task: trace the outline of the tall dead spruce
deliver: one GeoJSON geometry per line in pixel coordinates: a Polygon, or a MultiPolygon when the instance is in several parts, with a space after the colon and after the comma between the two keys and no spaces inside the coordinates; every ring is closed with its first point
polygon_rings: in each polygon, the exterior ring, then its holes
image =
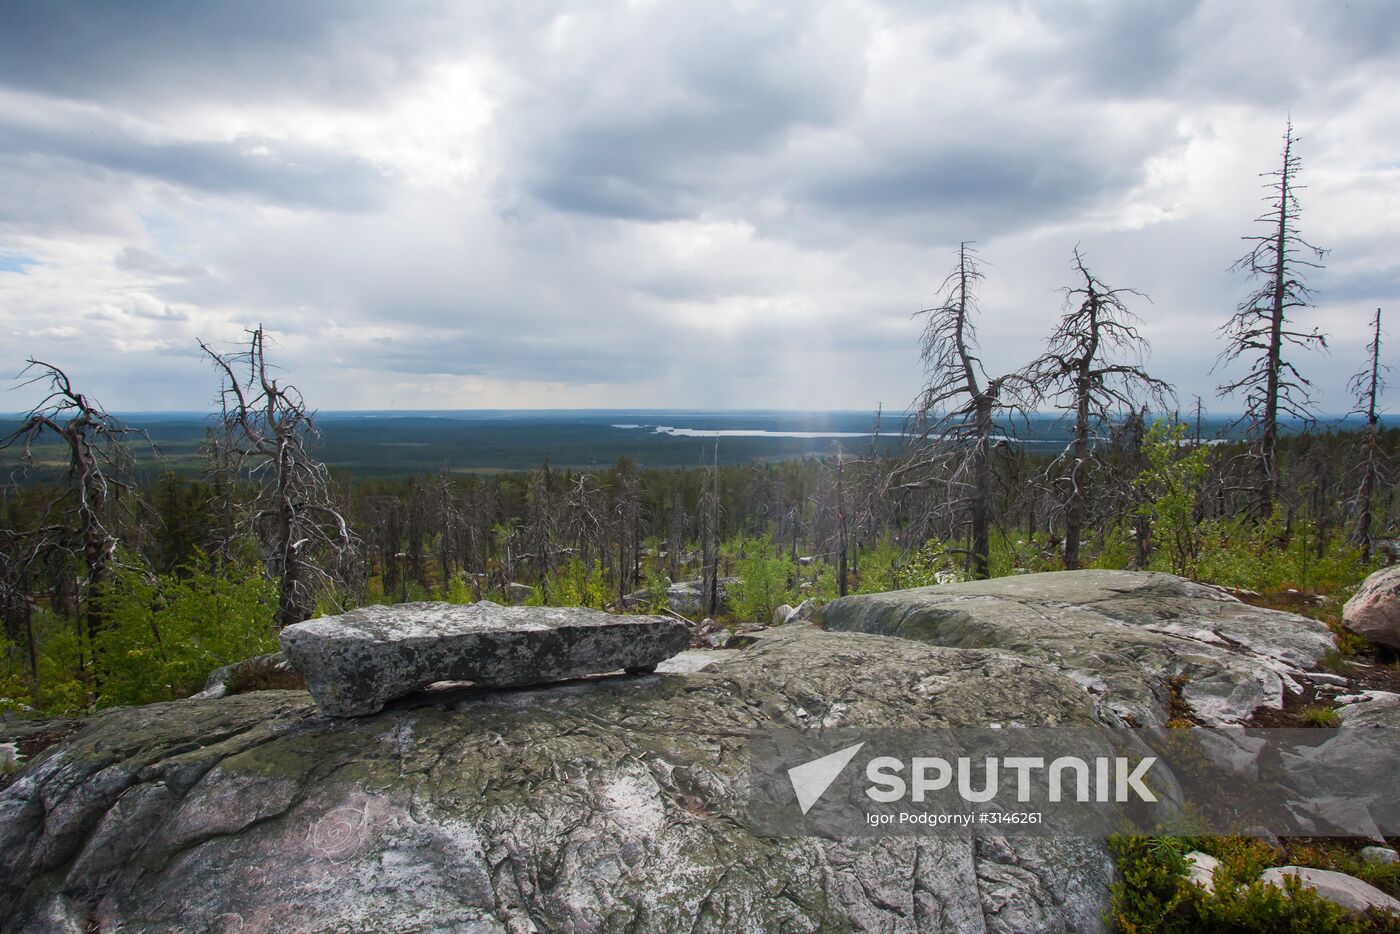
{"type": "Polygon", "coordinates": [[[327,468],[310,456],[309,447],[319,434],[299,390],[271,378],[262,327],[251,330],[248,351],[221,355],[201,341],[200,345],[222,375],[221,417],[240,476],[251,483],[252,494],[245,522],[257,543],[268,577],[278,584],[277,624],[283,626],[306,620],[314,610],[319,597],[349,582],[359,546],[333,498],[327,468]]]}
{"type": "Polygon", "coordinates": [[[1056,489],[1064,523],[1064,560],[1067,570],[1079,569],[1082,533],[1092,520],[1091,504],[1102,497],[1091,494],[1091,488],[1102,474],[1099,449],[1118,429],[1135,425],[1132,417],[1143,401],[1164,405],[1171,388],[1164,382],[1149,375],[1140,365],[1149,347],[1137,328],[1140,321],[1125,305],[1124,296],[1146,297],[1132,289],[1111,289],[1089,271],[1082,255],[1076,248],[1073,262],[1082,284],[1064,289],[1066,311],[1048,341],[1047,352],[1030,366],[1030,374],[1038,396],[1046,398],[1069,418],[1070,440],[1066,450],[1048,467],[1052,485],[1056,489]]]}
{"type": "Polygon", "coordinates": [[[1380,411],[1378,400],[1385,388],[1385,376],[1391,368],[1379,362],[1382,335],[1381,311],[1378,307],[1374,316],[1372,341],[1367,346],[1369,357],[1367,366],[1352,377],[1348,386],[1357,403],[1351,414],[1357,414],[1366,418],[1366,427],[1360,434],[1356,470],[1360,474],[1355,503],[1357,516],[1356,539],[1362,549],[1365,560],[1370,561],[1375,539],[1373,524],[1376,492],[1387,484],[1390,472],[1385,452],[1380,442],[1380,411]]]}
{"type": "Polygon", "coordinates": [[[931,497],[914,540],[924,540],[937,513],[947,512],[957,526],[968,530],[970,570],[977,579],[989,575],[990,515],[993,447],[1009,419],[1025,409],[1019,396],[1027,381],[1020,373],[988,378],[979,357],[973,318],[976,312],[976,287],[983,277],[974,251],[966,241],[959,246],[957,266],[942,283],[939,305],[915,313],[925,321],[920,350],[927,383],[915,402],[907,430],[909,453],[893,470],[889,481],[896,491],[930,490],[945,485],[947,495],[931,497]]]}
{"type": "Polygon", "coordinates": [[[21,562],[12,572],[25,578],[40,554],[48,553],[57,565],[78,558],[86,574],[82,607],[82,621],[89,646],[107,622],[102,594],[114,567],[119,537],[114,528],[120,517],[118,500],[124,492],[133,506],[137,501],[130,480],[132,460],[128,442],[133,436],[145,438],[145,432],[128,427],[105,411],[100,404],[74,389],[68,375],[58,367],[32,358],[21,375],[26,385],[45,384],[47,395],[24,416],[19,427],[0,441],[0,450],[18,446],[20,467],[32,465],[32,445],[51,439],[59,441],[67,453],[67,481],[49,504],[38,527],[15,539],[7,552],[21,562]]]}
{"type": "Polygon", "coordinates": [[[1296,194],[1300,188],[1295,179],[1301,165],[1290,122],[1286,129],[1280,169],[1264,174],[1267,210],[1256,220],[1267,232],[1242,238],[1254,245],[1233,267],[1261,282],[1220,330],[1227,342],[1216,366],[1227,365],[1243,358],[1250,366],[1244,376],[1219,386],[1220,396],[1244,394],[1243,423],[1250,428],[1252,440],[1254,511],[1264,519],[1272,512],[1278,486],[1277,444],[1280,413],[1311,422],[1311,384],[1285,355],[1290,347],[1326,349],[1326,337],[1316,330],[1299,331],[1290,319],[1291,310],[1312,305],[1305,277],[1308,270],[1320,268],[1325,251],[1305,241],[1297,231],[1300,209],[1296,194]]]}

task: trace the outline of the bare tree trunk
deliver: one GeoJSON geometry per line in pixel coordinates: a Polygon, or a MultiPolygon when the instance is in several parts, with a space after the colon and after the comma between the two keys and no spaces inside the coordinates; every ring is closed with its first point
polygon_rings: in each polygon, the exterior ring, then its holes
{"type": "Polygon", "coordinates": [[[1267,225],[1267,233],[1244,237],[1255,245],[1233,268],[1244,270],[1262,282],[1220,329],[1227,342],[1217,366],[1243,358],[1251,360],[1248,373],[1219,387],[1220,395],[1244,394],[1244,417],[1251,430],[1255,473],[1250,508],[1261,521],[1271,515],[1279,492],[1278,446],[1280,413],[1302,418],[1311,418],[1310,383],[1284,355],[1285,347],[1326,347],[1326,337],[1314,329],[1311,333],[1295,330],[1288,318],[1290,309],[1312,304],[1303,273],[1309,268],[1318,268],[1325,252],[1302,240],[1297,231],[1300,209],[1295,193],[1295,176],[1301,163],[1293,148],[1295,142],[1290,122],[1285,135],[1281,167],[1268,175],[1276,180],[1267,185],[1275,194],[1258,222],[1267,225]],[[1316,262],[1302,258],[1305,252],[1312,254],[1316,262]]]}
{"type": "Polygon", "coordinates": [[[1358,515],[1357,538],[1362,550],[1363,560],[1370,561],[1374,545],[1373,521],[1374,501],[1382,456],[1379,435],[1379,422],[1378,395],[1384,383],[1380,361],[1381,336],[1381,309],[1377,308],[1373,324],[1373,339],[1368,348],[1370,354],[1369,367],[1352,378],[1350,387],[1357,398],[1359,411],[1366,416],[1367,426],[1362,444],[1362,474],[1358,494],[1358,515]]]}
{"type": "Polygon", "coordinates": [[[989,560],[990,546],[988,501],[991,483],[990,450],[993,427],[992,422],[991,399],[981,395],[977,401],[977,436],[974,451],[973,475],[974,479],[970,505],[971,521],[971,569],[974,579],[987,579],[990,573],[989,560]]]}

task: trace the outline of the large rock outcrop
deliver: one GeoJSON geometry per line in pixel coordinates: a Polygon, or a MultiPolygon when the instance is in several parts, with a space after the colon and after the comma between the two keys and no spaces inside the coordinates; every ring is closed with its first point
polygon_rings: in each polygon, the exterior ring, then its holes
{"type": "Polygon", "coordinates": [[[1371,641],[1395,648],[1400,648],[1400,563],[1371,574],[1347,602],[1343,611],[1343,621],[1348,628],[1371,641]]]}
{"type": "Polygon", "coordinates": [[[842,598],[827,605],[822,614],[829,629],[898,636],[937,645],[970,648],[998,648],[1043,661],[1062,670],[1099,698],[1104,708],[1129,725],[1162,726],[1171,715],[1172,690],[1179,690],[1197,720],[1208,725],[1246,721],[1258,707],[1281,707],[1284,691],[1296,689],[1293,674],[1314,667],[1334,642],[1325,625],[1302,616],[1252,607],[1216,588],[1161,573],[1093,570],[1026,575],[842,598]]]}
{"type": "Polygon", "coordinates": [[[437,690],[396,701],[379,713],[356,719],[320,718],[306,692],[272,691],[111,711],[93,718],[78,736],[38,757],[0,799],[0,929],[65,931],[635,931],[1082,931],[1100,929],[1113,865],[1102,844],[1084,839],[887,837],[848,841],[759,838],[745,829],[746,735],[765,726],[967,726],[991,723],[1090,724],[1094,705],[1080,687],[1043,663],[994,651],[951,649],[796,625],[775,631],[702,671],[589,679],[535,688],[437,690]]]}

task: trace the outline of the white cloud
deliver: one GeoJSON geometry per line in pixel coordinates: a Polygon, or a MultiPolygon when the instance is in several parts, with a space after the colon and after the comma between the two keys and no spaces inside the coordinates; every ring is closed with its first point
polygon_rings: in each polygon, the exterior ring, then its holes
{"type": "Polygon", "coordinates": [[[598,1],[553,9],[536,5],[267,5],[211,4],[189,18],[72,16],[63,5],[0,13],[0,253],[26,259],[0,268],[0,332],[11,371],[28,355],[54,357],[111,409],[191,408],[212,395],[214,380],[194,341],[233,342],[258,321],[273,329],[277,360],[320,408],[572,406],[902,407],[919,388],[915,310],[929,303],[959,239],[975,239],[988,264],[981,330],[988,367],[1007,370],[1034,356],[1057,311],[1076,243],[1108,282],[1141,288],[1155,371],[1214,405],[1215,330],[1249,287],[1226,272],[1260,207],[1256,174],[1271,169],[1289,113],[1303,138],[1305,231],[1333,253],[1314,279],[1321,306],[1307,317],[1332,334],[1333,354],[1304,360],[1326,410],[1346,410],[1345,378],[1360,365],[1370,313],[1400,304],[1400,100],[1391,93],[1400,69],[1400,12],[1387,2],[1264,2],[911,4],[896,2],[624,4],[598,1]]]}

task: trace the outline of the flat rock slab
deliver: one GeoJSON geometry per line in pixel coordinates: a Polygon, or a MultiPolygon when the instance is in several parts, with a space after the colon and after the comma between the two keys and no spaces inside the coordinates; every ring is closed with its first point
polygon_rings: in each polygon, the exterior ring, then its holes
{"type": "Polygon", "coordinates": [[[690,634],[683,622],[655,616],[618,616],[581,608],[507,607],[487,602],[469,605],[422,603],[365,607],[339,616],[322,618],[286,627],[279,636],[284,653],[302,674],[321,711],[332,716],[359,716],[377,712],[390,700],[442,681],[469,681],[479,686],[498,687],[536,684],[619,670],[647,671],[689,646],[690,634]]]}
{"type": "Polygon", "coordinates": [[[1281,708],[1285,691],[1298,691],[1301,671],[1315,667],[1334,642],[1324,623],[1293,614],[1248,606],[1219,589],[1160,573],[1107,570],[1085,570],[1026,575],[841,598],[826,605],[822,616],[829,629],[905,637],[937,645],[964,648],[998,648],[1050,663],[1084,686],[1107,712],[1129,725],[1162,726],[1171,715],[1171,693],[1178,689],[1200,723],[1214,725],[1243,722],[1259,707],[1281,708]]]}

